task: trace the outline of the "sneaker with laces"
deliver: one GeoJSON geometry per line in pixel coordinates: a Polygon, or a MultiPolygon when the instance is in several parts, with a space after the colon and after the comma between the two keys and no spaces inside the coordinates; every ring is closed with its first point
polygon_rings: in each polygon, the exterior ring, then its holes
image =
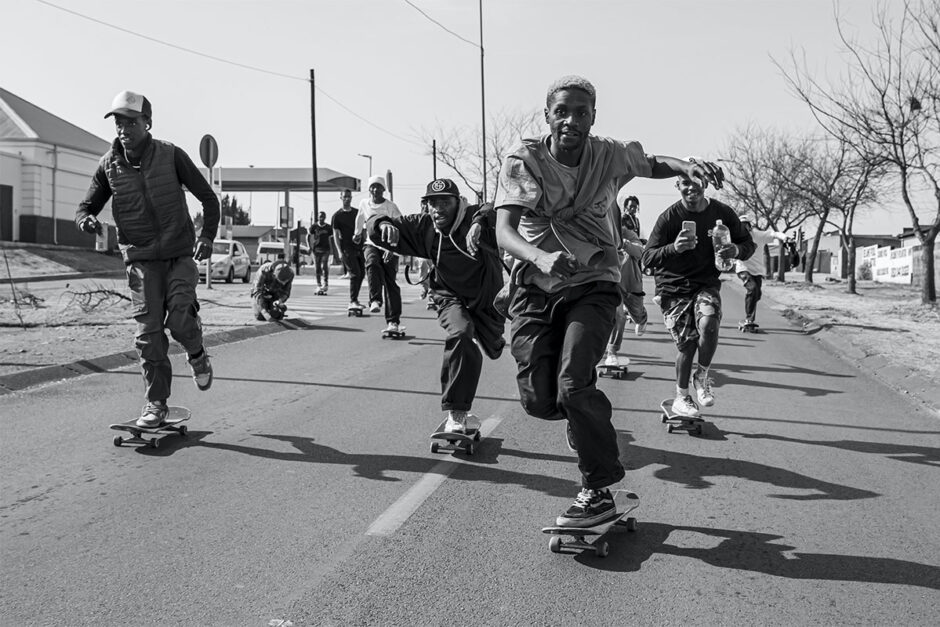
{"type": "Polygon", "coordinates": [[[400,325],[395,322],[389,322],[385,330],[386,333],[396,333],[400,332],[400,325]]]}
{"type": "Polygon", "coordinates": [[[605,357],[604,366],[616,367],[621,366],[617,356],[614,352],[607,352],[605,357]]]}
{"type": "Polygon", "coordinates": [[[710,378],[706,376],[703,372],[696,371],[691,379],[699,402],[702,406],[709,407],[713,406],[715,399],[711,388],[712,383],[710,378]]]}
{"type": "Polygon", "coordinates": [[[647,322],[642,323],[635,324],[635,335],[639,337],[644,335],[647,327],[647,322]]]}
{"type": "Polygon", "coordinates": [[[452,410],[448,412],[444,427],[444,432],[449,433],[465,433],[466,431],[465,424],[466,412],[452,410]]]}
{"type": "Polygon", "coordinates": [[[168,408],[165,401],[149,401],[144,407],[141,416],[136,420],[136,425],[140,427],[152,428],[161,425],[166,420],[168,413],[168,408]]]}
{"type": "Polygon", "coordinates": [[[556,525],[566,527],[590,527],[598,524],[616,515],[616,507],[613,497],[608,489],[595,490],[583,488],[572,505],[566,511],[562,516],[557,517],[556,525]]]}
{"type": "Polygon", "coordinates": [[[684,396],[675,398],[672,405],[672,410],[676,415],[693,418],[696,418],[700,416],[700,412],[692,399],[691,395],[686,395],[684,396]]]}
{"type": "Polygon", "coordinates": [[[380,302],[376,301],[371,301],[370,306],[370,312],[375,313],[377,313],[381,311],[382,305],[380,302]]]}
{"type": "Polygon", "coordinates": [[[211,387],[213,379],[213,371],[207,351],[204,348],[201,356],[187,360],[192,370],[193,379],[198,389],[202,391],[206,391],[211,387]]]}

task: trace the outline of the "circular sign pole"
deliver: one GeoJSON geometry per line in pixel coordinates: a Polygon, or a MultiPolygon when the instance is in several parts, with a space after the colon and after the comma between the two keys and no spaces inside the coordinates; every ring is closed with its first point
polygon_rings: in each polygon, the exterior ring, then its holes
{"type": "MultiPolygon", "coordinates": [[[[218,159],[218,144],[212,135],[206,133],[201,140],[199,150],[201,160],[208,170],[208,180],[213,190],[215,190],[215,182],[213,173],[213,169],[218,159]]],[[[208,289],[212,289],[211,276],[211,251],[209,258],[205,260],[206,264],[206,285],[208,289]]],[[[205,222],[206,217],[204,214],[203,218],[205,222]]],[[[221,208],[221,197],[219,200],[221,208]]]]}

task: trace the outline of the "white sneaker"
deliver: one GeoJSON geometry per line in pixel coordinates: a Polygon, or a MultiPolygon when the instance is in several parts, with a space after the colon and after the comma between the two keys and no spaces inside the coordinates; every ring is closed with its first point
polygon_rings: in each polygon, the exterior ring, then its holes
{"type": "Polygon", "coordinates": [[[381,310],[382,306],[378,301],[372,301],[370,304],[370,312],[374,313],[378,313],[381,310]]]}
{"type": "Polygon", "coordinates": [[[388,332],[392,332],[397,333],[400,331],[400,327],[398,323],[393,322],[389,322],[387,327],[385,331],[388,332]]]}
{"type": "Polygon", "coordinates": [[[711,379],[704,375],[701,371],[697,371],[693,374],[692,383],[694,388],[699,402],[702,406],[709,407],[713,406],[715,400],[711,386],[711,379]]]}
{"type": "Polygon", "coordinates": [[[619,367],[620,363],[616,354],[611,352],[607,352],[604,364],[605,366],[614,367],[619,367]]]}
{"type": "Polygon", "coordinates": [[[474,431],[478,431],[481,427],[481,422],[479,418],[470,412],[466,412],[464,419],[464,426],[467,432],[474,431]]]}
{"type": "Polygon", "coordinates": [[[689,394],[682,397],[676,397],[673,402],[672,406],[672,410],[675,414],[686,417],[700,417],[700,412],[689,394]]]}
{"type": "Polygon", "coordinates": [[[448,414],[444,427],[444,432],[449,433],[465,433],[466,431],[464,421],[467,415],[466,412],[456,411],[450,410],[448,414]]]}
{"type": "Polygon", "coordinates": [[[639,324],[639,323],[635,325],[635,335],[639,337],[640,336],[644,335],[647,327],[648,322],[643,322],[645,323],[639,324]]]}

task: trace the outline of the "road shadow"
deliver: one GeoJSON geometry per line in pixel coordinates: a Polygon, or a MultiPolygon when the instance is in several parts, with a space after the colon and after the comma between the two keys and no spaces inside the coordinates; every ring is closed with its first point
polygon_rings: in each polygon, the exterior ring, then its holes
{"type": "Polygon", "coordinates": [[[940,468],[940,448],[874,442],[843,440],[814,440],[788,437],[769,434],[761,434],[729,432],[727,433],[750,439],[760,439],[781,442],[824,447],[847,451],[879,455],[894,460],[936,467],[940,468]]]}
{"type": "Polygon", "coordinates": [[[136,453],[151,457],[167,457],[182,449],[193,446],[198,446],[205,438],[213,433],[212,431],[195,431],[189,430],[186,436],[182,436],[175,434],[161,434],[157,436],[160,440],[157,448],[141,445],[133,445],[123,444],[122,446],[128,448],[136,447],[136,453]]]}
{"type": "Polygon", "coordinates": [[[399,482],[403,480],[386,474],[393,472],[427,474],[441,472],[440,462],[461,459],[461,467],[449,473],[451,477],[461,480],[502,485],[514,485],[558,497],[569,497],[579,491],[580,483],[540,474],[522,473],[496,467],[502,440],[486,438],[479,443],[477,451],[473,456],[459,455],[439,455],[432,457],[421,457],[396,455],[347,453],[335,448],[315,443],[315,438],[272,434],[253,434],[254,436],[288,443],[296,450],[292,452],[277,451],[266,448],[225,443],[198,441],[193,445],[281,461],[349,466],[357,477],[386,482],[399,482]]]}
{"type": "Polygon", "coordinates": [[[755,462],[728,458],[707,457],[669,450],[651,448],[637,445],[632,435],[618,430],[618,443],[620,447],[622,464],[629,471],[649,467],[655,468],[653,476],[661,480],[678,484],[690,489],[708,489],[715,484],[707,478],[727,477],[744,479],[751,482],[767,484],[779,488],[804,491],[804,494],[766,494],[770,498],[799,501],[832,500],[853,500],[879,497],[879,493],[824,481],[785,469],[755,462]]]}
{"type": "Polygon", "coordinates": [[[605,559],[598,559],[588,553],[579,554],[575,559],[584,564],[600,570],[616,572],[638,572],[643,563],[655,555],[668,555],[699,560],[714,567],[745,571],[796,580],[820,580],[916,586],[940,591],[940,567],[897,559],[852,555],[794,552],[796,547],[776,542],[784,536],[756,532],[640,522],[636,533],[620,532],[610,535],[610,555],[605,559]],[[687,532],[722,539],[717,545],[709,548],[685,547],[667,544],[673,532],[687,532]]]}
{"type": "Polygon", "coordinates": [[[409,340],[409,344],[420,346],[445,346],[445,341],[441,339],[414,337],[413,339],[409,340]]]}

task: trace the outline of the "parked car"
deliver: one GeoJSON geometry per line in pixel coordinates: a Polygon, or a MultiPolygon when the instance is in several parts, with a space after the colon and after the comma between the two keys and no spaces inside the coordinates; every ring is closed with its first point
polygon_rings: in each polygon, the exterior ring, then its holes
{"type": "MultiPolygon", "coordinates": [[[[267,241],[259,243],[255,260],[255,264],[260,265],[269,261],[276,261],[278,254],[284,254],[284,246],[283,242],[277,242],[267,241]]],[[[305,244],[301,244],[300,251],[300,262],[301,266],[312,264],[312,259],[309,249],[305,244]]],[[[292,253],[293,255],[293,242],[291,245],[291,255],[286,260],[293,264],[292,253]]]]}
{"type": "MultiPolygon", "coordinates": [[[[243,244],[237,241],[229,240],[216,240],[213,244],[211,259],[211,270],[213,279],[223,279],[230,284],[236,277],[240,277],[244,283],[250,282],[251,269],[250,258],[243,244]]],[[[198,263],[199,274],[204,278],[207,270],[207,261],[203,260],[198,263]]]]}

